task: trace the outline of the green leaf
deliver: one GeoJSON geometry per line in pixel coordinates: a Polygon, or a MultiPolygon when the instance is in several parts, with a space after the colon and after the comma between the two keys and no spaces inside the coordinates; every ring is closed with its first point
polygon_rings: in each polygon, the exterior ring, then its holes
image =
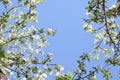
{"type": "Polygon", "coordinates": [[[40,33],[44,33],[44,28],[42,28],[40,29],[39,30],[40,33]]]}
{"type": "Polygon", "coordinates": [[[94,34],[96,34],[96,30],[94,29],[92,29],[91,33],[94,34]]]}
{"type": "Polygon", "coordinates": [[[3,58],[5,58],[5,52],[3,48],[4,47],[0,47],[0,59],[3,58]]]}

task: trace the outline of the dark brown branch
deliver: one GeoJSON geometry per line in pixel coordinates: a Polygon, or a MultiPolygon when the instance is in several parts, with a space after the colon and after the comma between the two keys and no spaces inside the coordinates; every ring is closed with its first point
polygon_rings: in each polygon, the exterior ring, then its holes
{"type": "Polygon", "coordinates": [[[117,54],[117,50],[116,52],[117,47],[111,36],[110,32],[109,34],[109,29],[107,23],[107,19],[105,6],[105,0],[103,0],[103,10],[104,14],[103,12],[104,16],[104,20],[106,29],[106,33],[108,34],[110,41],[114,46],[115,53],[117,54]]]}
{"type": "Polygon", "coordinates": [[[20,5],[13,7],[6,12],[6,14],[8,14],[14,9],[22,6],[23,5],[20,5]]]}
{"type": "MultiPolygon", "coordinates": [[[[58,64],[45,64],[51,66],[56,66],[58,64]]],[[[43,63],[32,63],[38,65],[40,64],[43,65],[43,63]]]]}
{"type": "MultiPolygon", "coordinates": [[[[4,44],[1,45],[5,45],[8,44],[8,43],[13,41],[22,39],[23,38],[31,37],[33,35],[31,34],[27,34],[29,35],[19,37],[13,38],[12,37],[9,41],[8,39],[4,44]]],[[[34,33],[39,35],[41,36],[43,36],[39,34],[41,33],[36,33],[38,32],[34,33]]]]}

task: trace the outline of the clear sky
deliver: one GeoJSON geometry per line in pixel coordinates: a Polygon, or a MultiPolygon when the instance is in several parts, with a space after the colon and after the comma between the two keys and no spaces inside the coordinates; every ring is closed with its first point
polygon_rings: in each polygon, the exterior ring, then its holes
{"type": "Polygon", "coordinates": [[[92,50],[93,44],[93,40],[94,42],[93,36],[88,33],[87,34],[84,30],[83,32],[83,23],[82,19],[85,18],[85,7],[87,4],[87,0],[46,0],[46,2],[42,3],[37,9],[39,12],[39,23],[40,27],[49,27],[55,29],[57,29],[57,32],[55,36],[54,37],[50,37],[49,40],[50,45],[47,48],[47,50],[53,53],[53,63],[57,63],[62,65],[63,67],[64,65],[65,72],[70,71],[74,72],[76,67],[77,67],[77,62],[76,62],[79,57],[82,53],[86,51],[86,52],[90,52],[92,50]]]}
{"type": "MultiPolygon", "coordinates": [[[[74,72],[76,67],[77,67],[77,62],[76,62],[79,58],[80,55],[84,52],[92,52],[94,44],[94,36],[89,33],[87,33],[83,30],[83,26],[84,22],[83,23],[82,19],[87,17],[85,13],[86,13],[85,6],[86,8],[88,0],[45,0],[47,1],[43,3],[38,6],[37,11],[39,11],[39,22],[37,28],[41,27],[57,29],[57,31],[58,31],[54,37],[50,37],[49,40],[50,45],[48,46],[46,50],[52,52],[54,57],[52,62],[60,64],[65,67],[63,68],[65,69],[64,72],[70,71],[74,72]]],[[[102,63],[103,59],[99,59],[102,61],[95,62],[94,61],[92,65],[95,65],[97,62],[98,64],[98,65],[102,63]]],[[[101,80],[99,79],[103,76],[100,74],[96,77],[99,78],[95,80],[101,80]]],[[[113,4],[116,1],[112,0],[108,0],[110,1],[110,4],[109,5],[113,4]]],[[[48,80],[52,80],[50,77],[48,80]]],[[[115,67],[115,70],[118,70],[118,68],[116,69],[115,67]]],[[[87,65],[90,66],[91,64],[89,64],[87,65]]],[[[86,67],[89,68],[91,68],[90,67],[86,67]]],[[[116,75],[115,73],[114,75],[116,75]]]]}

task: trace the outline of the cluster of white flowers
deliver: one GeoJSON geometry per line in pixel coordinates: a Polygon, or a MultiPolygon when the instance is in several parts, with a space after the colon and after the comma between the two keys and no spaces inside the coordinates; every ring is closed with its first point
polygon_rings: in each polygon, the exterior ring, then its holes
{"type": "Polygon", "coordinates": [[[34,4],[36,4],[46,1],[44,0],[32,0],[33,5],[34,4]]]}
{"type": "Polygon", "coordinates": [[[2,38],[0,38],[0,43],[3,43],[4,41],[4,39],[2,38]]]}
{"type": "Polygon", "coordinates": [[[76,71],[76,73],[80,74],[81,72],[80,68],[77,68],[76,71]]]}
{"type": "Polygon", "coordinates": [[[54,69],[55,69],[56,73],[56,76],[63,76],[62,72],[64,69],[65,68],[60,65],[56,65],[54,69]]]}
{"type": "Polygon", "coordinates": [[[96,54],[94,57],[95,60],[99,60],[99,54],[96,54]]]}
{"type": "Polygon", "coordinates": [[[3,0],[3,3],[7,6],[11,6],[12,4],[11,0],[3,0]]]}
{"type": "Polygon", "coordinates": [[[54,35],[56,31],[57,30],[54,30],[50,28],[49,27],[46,31],[46,35],[54,35]]]}
{"type": "Polygon", "coordinates": [[[45,80],[47,78],[47,74],[43,73],[40,75],[37,74],[35,80],[45,80]]]}
{"type": "Polygon", "coordinates": [[[24,19],[23,15],[25,14],[22,12],[18,14],[18,19],[21,21],[25,20],[24,19]]]}
{"type": "Polygon", "coordinates": [[[4,72],[4,73],[12,76],[14,73],[12,72],[10,72],[12,71],[6,68],[5,68],[1,70],[4,72]],[[4,71],[4,69],[5,69],[5,70],[4,71]],[[5,71],[6,71],[6,72],[5,73],[5,71]]]}
{"type": "Polygon", "coordinates": [[[85,31],[90,32],[91,32],[93,28],[92,27],[89,23],[86,22],[86,24],[85,22],[83,27],[85,31]]]}
{"type": "Polygon", "coordinates": [[[56,75],[54,76],[60,77],[64,75],[65,74],[63,74],[60,72],[56,72],[56,75]]]}
{"type": "Polygon", "coordinates": [[[48,77],[47,76],[45,73],[43,73],[41,74],[39,79],[44,80],[48,77]]]}
{"type": "Polygon", "coordinates": [[[48,53],[47,56],[49,59],[52,59],[53,55],[52,53],[48,53]]]}
{"type": "Polygon", "coordinates": [[[30,16],[30,20],[36,23],[38,23],[37,16],[37,12],[36,11],[32,11],[30,16]]]}
{"type": "Polygon", "coordinates": [[[89,16],[93,16],[91,12],[87,12],[86,15],[89,16]]]}
{"type": "Polygon", "coordinates": [[[32,26],[28,28],[28,32],[30,33],[34,33],[36,30],[34,26],[32,26]]]}
{"type": "MultiPolygon", "coordinates": [[[[0,65],[1,68],[6,68],[2,70],[4,70],[8,76],[12,74],[13,74],[17,80],[27,80],[32,77],[32,80],[44,80],[46,79],[48,74],[52,74],[53,70],[49,65],[53,56],[53,54],[52,53],[48,53],[45,51],[44,53],[44,46],[45,48],[48,44],[48,41],[46,40],[48,35],[54,35],[56,31],[50,28],[49,28],[46,30],[40,29],[42,30],[36,30],[35,25],[34,27],[32,23],[29,22],[33,22],[36,23],[37,21],[37,13],[35,10],[35,6],[36,8],[37,4],[42,2],[45,0],[30,0],[22,1],[19,0],[18,4],[19,6],[12,7],[8,8],[9,13],[8,11],[9,16],[5,15],[3,15],[5,18],[6,20],[8,17],[8,22],[3,20],[3,23],[5,23],[0,25],[3,27],[0,27],[0,47],[3,47],[4,45],[8,47],[8,50],[5,50],[5,53],[7,53],[4,57],[0,55],[1,56],[0,61],[5,64],[4,65],[0,65]],[[44,58],[45,57],[40,54],[44,54],[46,52],[47,54],[48,55],[44,58]],[[41,69],[41,66],[45,68],[42,71],[41,69]],[[30,76],[27,78],[24,76],[26,75],[30,76]],[[9,18],[10,20],[12,22],[9,22],[9,18]],[[19,76],[19,77],[16,75],[17,73],[19,76]],[[43,63],[42,61],[41,59],[43,59],[43,63]],[[41,72],[39,72],[40,70],[41,70],[41,72]],[[17,15],[19,16],[14,16],[17,15]],[[26,8],[27,6],[27,10],[26,8]],[[10,12],[9,10],[10,8],[10,12]],[[46,64],[46,68],[45,66],[46,64]],[[14,73],[11,73],[12,72],[14,73]]],[[[61,71],[65,69],[62,66],[58,65],[56,67],[56,73],[61,71]]],[[[4,5],[9,5],[11,1],[9,0],[4,0],[1,2],[7,1],[8,3],[4,5]]]]}
{"type": "Polygon", "coordinates": [[[0,29],[0,34],[3,34],[4,32],[4,31],[1,27],[0,29]]]}
{"type": "Polygon", "coordinates": [[[95,80],[96,79],[96,75],[94,74],[95,75],[90,75],[90,80],[95,80]]]}
{"type": "Polygon", "coordinates": [[[93,57],[92,53],[89,53],[87,54],[89,58],[92,58],[93,57]]]}

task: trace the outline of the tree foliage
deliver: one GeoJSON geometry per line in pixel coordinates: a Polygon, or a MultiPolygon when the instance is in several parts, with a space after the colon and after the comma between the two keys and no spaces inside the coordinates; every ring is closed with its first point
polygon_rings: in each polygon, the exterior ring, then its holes
{"type": "Polygon", "coordinates": [[[0,68],[8,77],[13,76],[12,79],[17,80],[44,80],[47,76],[47,74],[51,74],[53,70],[51,69],[54,69],[53,66],[60,71],[61,66],[56,64],[50,64],[53,55],[51,54],[53,53],[45,53],[46,57],[43,57],[44,51],[44,47],[46,47],[48,43],[46,37],[50,35],[54,35],[56,31],[50,28],[49,27],[46,31],[44,28],[36,29],[33,24],[37,24],[37,13],[35,10],[35,9],[39,3],[41,3],[45,0],[15,0],[14,2],[9,0],[0,0],[1,6],[3,6],[4,10],[1,14],[0,19],[0,68]],[[14,3],[16,4],[13,4],[14,3]]]}
{"type": "MultiPolygon", "coordinates": [[[[68,80],[95,80],[97,78],[96,75],[102,73],[105,80],[109,80],[109,79],[113,78],[111,71],[112,66],[113,67],[120,66],[120,32],[119,23],[117,21],[120,15],[119,14],[120,1],[118,0],[116,4],[112,4],[114,5],[111,7],[108,6],[110,0],[89,0],[88,2],[88,6],[86,7],[88,19],[83,19],[84,23],[85,22],[83,27],[86,32],[90,32],[91,34],[95,36],[94,43],[95,44],[94,48],[93,53],[83,53],[83,55],[81,55],[79,60],[77,61],[78,65],[78,68],[77,66],[76,70],[72,76],[73,76],[72,79],[69,78],[68,80]],[[99,58],[101,58],[105,59],[104,62],[106,64],[98,64],[97,66],[93,66],[90,70],[87,68],[86,67],[87,65],[92,64],[92,60],[99,60],[99,58]],[[98,55],[103,54],[105,55],[101,57],[98,55]],[[94,55],[95,54],[97,55],[94,55]],[[106,58],[103,58],[104,57],[106,58]]],[[[56,79],[61,80],[63,80],[64,79],[66,74],[63,74],[62,77],[64,76],[64,78],[60,79],[59,77],[56,79]]],[[[119,72],[118,70],[118,74],[119,76],[119,72]]]]}
{"type": "Polygon", "coordinates": [[[54,35],[57,31],[50,28],[49,28],[45,30],[44,28],[36,29],[33,25],[38,23],[37,18],[38,14],[35,10],[38,4],[44,2],[44,0],[16,0],[14,5],[12,1],[13,0],[0,0],[1,5],[3,6],[4,10],[0,15],[0,68],[8,78],[11,78],[15,80],[45,80],[48,74],[52,74],[53,71],[55,71],[54,79],[59,80],[83,80],[87,79],[90,80],[94,80],[99,72],[101,72],[106,80],[108,80],[113,77],[112,76],[110,72],[110,65],[116,66],[120,66],[120,36],[119,25],[117,21],[119,16],[119,11],[120,3],[118,2],[110,8],[107,5],[110,0],[89,0],[88,2],[88,6],[86,7],[88,18],[89,19],[84,19],[85,23],[83,27],[85,31],[92,33],[95,37],[95,42],[94,53],[98,53],[94,56],[93,53],[84,53],[81,55],[79,60],[77,60],[78,66],[75,71],[74,73],[69,72],[65,74],[65,73],[62,72],[64,68],[60,65],[56,64],[52,64],[51,61],[53,56],[52,53],[44,53],[44,48],[48,45],[47,36],[51,35],[55,36],[54,35]],[[94,60],[99,60],[99,54],[103,53],[105,57],[105,65],[103,65],[93,66],[91,70],[86,70],[86,66],[88,62],[89,64],[94,57],[94,60]],[[47,55],[44,58],[43,54],[47,55]]]}

